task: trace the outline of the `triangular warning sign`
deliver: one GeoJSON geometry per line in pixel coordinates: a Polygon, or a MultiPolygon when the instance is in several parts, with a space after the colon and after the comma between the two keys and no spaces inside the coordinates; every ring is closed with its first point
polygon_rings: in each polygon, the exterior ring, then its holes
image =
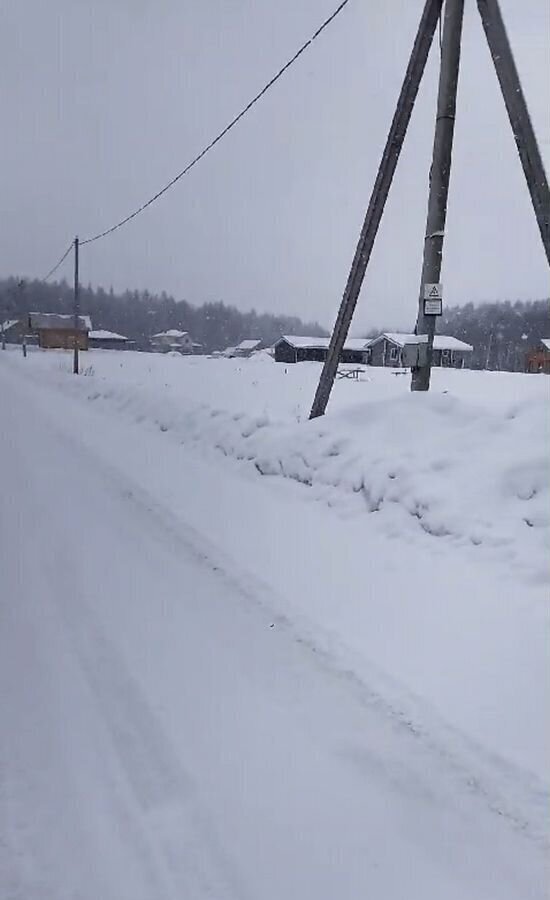
{"type": "Polygon", "coordinates": [[[439,299],[439,289],[437,285],[433,285],[430,291],[429,292],[428,296],[431,300],[431,298],[439,299]]]}

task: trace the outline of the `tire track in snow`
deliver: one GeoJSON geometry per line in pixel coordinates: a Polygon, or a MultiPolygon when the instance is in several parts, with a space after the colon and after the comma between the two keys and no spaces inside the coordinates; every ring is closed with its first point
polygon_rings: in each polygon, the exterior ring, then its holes
{"type": "Polygon", "coordinates": [[[173,898],[211,898],[215,900],[247,900],[248,895],[240,877],[224,853],[214,828],[202,808],[193,781],[184,770],[154,713],[148,705],[120,655],[103,632],[97,619],[81,597],[76,606],[67,601],[68,593],[60,589],[58,593],[58,608],[72,635],[73,643],[82,669],[94,695],[121,765],[141,809],[153,843],[166,863],[174,890],[173,898]]]}
{"type": "Polygon", "coordinates": [[[87,455],[92,465],[99,469],[113,491],[147,515],[154,532],[162,536],[163,547],[170,541],[173,551],[179,556],[183,550],[189,558],[216,574],[219,579],[250,606],[263,609],[268,620],[276,624],[309,654],[314,664],[345,683],[365,707],[390,722],[395,729],[428,752],[434,764],[467,793],[529,840],[546,850],[549,846],[547,813],[550,797],[546,787],[533,776],[487,750],[473,740],[445,722],[422,700],[409,693],[404,687],[371,665],[368,682],[348,665],[354,655],[342,642],[335,645],[333,636],[323,634],[321,629],[308,623],[296,622],[280,612],[282,605],[274,589],[240,566],[201,532],[167,507],[116,465],[52,422],[59,438],[87,455]]]}

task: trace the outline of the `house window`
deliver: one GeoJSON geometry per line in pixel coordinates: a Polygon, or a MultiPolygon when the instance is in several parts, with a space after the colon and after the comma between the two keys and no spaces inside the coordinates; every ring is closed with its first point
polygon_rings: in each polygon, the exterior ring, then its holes
{"type": "Polygon", "coordinates": [[[398,363],[399,348],[395,346],[391,346],[389,352],[389,358],[390,362],[394,363],[398,363]]]}
{"type": "Polygon", "coordinates": [[[451,351],[450,349],[445,349],[443,350],[442,351],[442,366],[450,366],[452,362],[451,351]]]}

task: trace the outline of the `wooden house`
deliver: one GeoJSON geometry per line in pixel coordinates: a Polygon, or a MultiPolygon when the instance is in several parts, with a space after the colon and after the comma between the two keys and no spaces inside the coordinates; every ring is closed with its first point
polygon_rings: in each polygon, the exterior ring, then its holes
{"type": "Polygon", "coordinates": [[[193,342],[189,332],[176,329],[171,329],[153,335],[151,345],[153,350],[157,352],[177,352],[187,354],[193,353],[193,342]]]}
{"type": "Polygon", "coordinates": [[[127,337],[117,333],[106,330],[94,330],[89,332],[88,339],[90,348],[107,349],[114,350],[127,349],[130,343],[127,337]]]}
{"type": "MultiPolygon", "coordinates": [[[[284,335],[274,345],[274,356],[276,362],[293,363],[308,361],[325,362],[331,338],[325,337],[289,336],[284,335]]],[[[340,356],[340,363],[363,364],[367,362],[369,342],[367,339],[351,339],[347,340],[340,356]]]]}
{"type": "MultiPolygon", "coordinates": [[[[413,346],[426,339],[425,336],[405,333],[383,333],[369,343],[369,364],[374,366],[393,367],[402,367],[406,366],[405,357],[405,348],[413,346]]],[[[468,354],[474,350],[472,346],[452,336],[440,335],[435,335],[432,366],[463,368],[468,354]]]]}
{"type": "Polygon", "coordinates": [[[526,368],[528,373],[546,373],[550,374],[550,339],[541,339],[539,348],[531,350],[527,355],[527,363],[526,368]]]}
{"type": "Polygon", "coordinates": [[[31,312],[28,318],[29,329],[37,338],[39,347],[47,349],[72,349],[76,346],[82,350],[88,350],[88,336],[91,329],[91,321],[89,316],[78,316],[78,328],[75,328],[73,314],[43,313],[31,312]]]}

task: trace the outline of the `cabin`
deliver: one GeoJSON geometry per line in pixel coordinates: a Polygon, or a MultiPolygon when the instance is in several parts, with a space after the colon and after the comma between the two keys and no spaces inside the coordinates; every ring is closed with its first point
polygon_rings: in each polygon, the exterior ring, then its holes
{"type": "MultiPolygon", "coordinates": [[[[427,336],[403,333],[383,333],[369,342],[369,364],[374,366],[391,367],[403,367],[407,366],[405,349],[426,341],[427,336]]],[[[452,336],[440,335],[435,335],[432,365],[438,367],[464,368],[466,357],[474,350],[472,346],[452,336]]]]}
{"type": "Polygon", "coordinates": [[[123,350],[128,348],[130,342],[127,337],[117,333],[106,330],[91,330],[88,335],[89,347],[92,348],[114,350],[123,350]]]}
{"type": "Polygon", "coordinates": [[[548,339],[541,339],[539,348],[531,350],[527,355],[526,371],[529,373],[545,373],[550,374],[550,338],[548,339]]]}
{"type": "Polygon", "coordinates": [[[171,329],[153,335],[151,344],[152,348],[155,352],[178,352],[184,354],[189,354],[193,353],[193,342],[189,332],[176,329],[171,329]]]}
{"type": "Polygon", "coordinates": [[[30,312],[28,318],[28,326],[32,334],[36,336],[39,347],[46,349],[72,349],[76,347],[81,350],[87,350],[89,345],[88,337],[92,327],[90,316],[78,316],[77,324],[75,329],[74,315],[70,314],[44,313],[30,312]]]}
{"type": "MultiPolygon", "coordinates": [[[[289,336],[285,334],[273,346],[275,362],[294,363],[308,361],[324,362],[327,357],[330,342],[330,338],[324,337],[289,336]]],[[[363,364],[367,362],[369,350],[369,339],[359,338],[361,339],[349,339],[345,342],[340,358],[340,363],[363,364]]]]}

